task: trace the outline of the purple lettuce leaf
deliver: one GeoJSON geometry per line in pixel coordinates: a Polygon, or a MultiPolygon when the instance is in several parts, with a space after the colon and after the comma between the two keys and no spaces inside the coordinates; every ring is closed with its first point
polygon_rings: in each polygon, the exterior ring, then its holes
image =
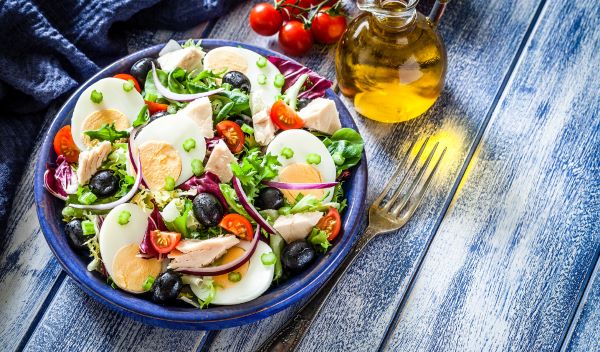
{"type": "MultiPolygon", "coordinates": [[[[152,231],[158,230],[158,227],[154,220],[152,214],[148,219],[148,225],[142,241],[139,246],[140,256],[146,259],[155,258],[160,258],[160,254],[155,249],[151,242],[151,235],[152,231]]],[[[158,212],[157,206],[154,211],[158,212]]]]}
{"type": "Polygon", "coordinates": [[[48,166],[44,176],[44,185],[49,192],[60,199],[66,200],[69,194],[73,194],[76,193],[79,185],[75,171],[62,155],[59,155],[56,162],[57,167],[56,168],[48,166]]]}
{"type": "Polygon", "coordinates": [[[198,193],[202,192],[209,193],[217,197],[225,209],[228,209],[227,203],[219,187],[220,180],[218,176],[211,172],[207,171],[203,176],[199,177],[194,176],[184,183],[179,186],[179,188],[185,191],[192,189],[196,189],[198,193]]]}
{"type": "Polygon", "coordinates": [[[327,89],[328,89],[332,86],[332,82],[304,66],[288,60],[273,56],[268,56],[267,59],[278,68],[285,78],[285,83],[283,87],[283,91],[287,90],[290,86],[294,84],[299,77],[303,74],[308,74],[308,79],[304,86],[305,88],[298,96],[298,98],[302,98],[313,99],[324,96],[327,89]]]}
{"type": "Polygon", "coordinates": [[[206,147],[207,151],[212,152],[212,151],[219,141],[223,139],[223,138],[219,136],[216,136],[212,138],[205,138],[206,143],[206,147]]]}

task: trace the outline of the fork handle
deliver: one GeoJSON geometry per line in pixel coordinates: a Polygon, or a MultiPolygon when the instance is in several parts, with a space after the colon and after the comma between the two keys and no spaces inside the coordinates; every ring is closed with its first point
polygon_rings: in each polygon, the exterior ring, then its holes
{"type": "Polygon", "coordinates": [[[332,276],[317,292],[314,296],[299,309],[293,317],[289,319],[257,349],[261,352],[286,352],[295,350],[302,340],[315,318],[321,310],[329,296],[331,292],[354,261],[357,256],[377,232],[369,226],[358,240],[342,263],[332,275],[332,276]]]}

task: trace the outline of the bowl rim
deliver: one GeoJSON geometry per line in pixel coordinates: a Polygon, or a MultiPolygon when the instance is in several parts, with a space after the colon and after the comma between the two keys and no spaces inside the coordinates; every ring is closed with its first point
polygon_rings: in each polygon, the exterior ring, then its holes
{"type": "MultiPolygon", "coordinates": [[[[52,202],[53,197],[43,187],[43,177],[47,164],[53,162],[55,157],[52,145],[53,138],[58,129],[70,121],[71,111],[79,96],[89,85],[102,78],[113,75],[114,71],[125,65],[129,66],[142,57],[155,56],[165,44],[158,44],[130,54],[117,60],[104,68],[80,85],[59,109],[46,133],[41,147],[36,157],[34,180],[34,195],[39,223],[45,239],[58,262],[66,272],[83,290],[106,306],[141,321],[155,325],[174,328],[201,329],[220,329],[250,323],[274,314],[284,309],[320,288],[347,255],[358,236],[366,206],[367,179],[367,158],[364,150],[360,164],[355,166],[352,176],[352,200],[343,215],[343,234],[330,251],[323,256],[304,273],[282,284],[253,300],[242,304],[227,306],[214,306],[207,309],[187,308],[159,305],[139,296],[133,295],[124,291],[112,289],[107,283],[94,280],[91,274],[77,262],[66,260],[73,255],[81,256],[69,247],[70,253],[64,251],[64,239],[59,241],[60,233],[56,231],[56,226],[62,226],[62,221],[55,211],[46,207],[46,202],[52,202]]],[[[279,53],[252,45],[234,41],[215,39],[201,39],[203,47],[237,46],[252,50],[264,56],[276,56],[303,65],[294,60],[279,53]]],[[[332,90],[328,89],[327,96],[336,102],[340,115],[345,115],[346,126],[358,130],[352,116],[340,99],[332,90]]]]}

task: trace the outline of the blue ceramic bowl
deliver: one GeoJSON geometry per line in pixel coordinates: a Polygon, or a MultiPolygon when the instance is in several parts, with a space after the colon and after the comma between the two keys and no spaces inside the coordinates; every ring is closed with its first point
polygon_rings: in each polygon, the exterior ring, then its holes
{"type": "MultiPolygon", "coordinates": [[[[183,329],[221,329],[254,322],[272,315],[316,291],[339,265],[357,237],[360,223],[365,207],[365,200],[367,181],[367,167],[365,155],[345,185],[348,207],[343,215],[343,231],[330,251],[304,272],[278,286],[273,287],[260,297],[250,302],[232,306],[216,306],[201,310],[193,307],[177,306],[162,306],[144,298],[111,288],[101,276],[86,269],[89,258],[85,255],[75,252],[68,244],[61,219],[62,202],[44,190],[43,177],[47,164],[55,162],[56,156],[52,144],[54,135],[63,126],[69,124],[73,108],[81,92],[97,80],[123,72],[128,72],[132,64],[143,57],[156,57],[163,45],[157,45],[122,58],[99,72],[82,85],[66,102],[58,112],[45,137],[36,166],[34,184],[35,197],[40,225],[47,242],[59,262],[70,277],[74,279],[82,289],[94,298],[109,307],[135,319],[163,327],[183,329]]],[[[209,50],[221,46],[239,46],[252,50],[265,56],[270,55],[283,56],[269,50],[236,42],[205,39],[202,43],[204,48],[209,50]]],[[[335,100],[343,126],[357,129],[350,114],[334,92],[329,90],[326,95],[331,99],[335,100]]]]}

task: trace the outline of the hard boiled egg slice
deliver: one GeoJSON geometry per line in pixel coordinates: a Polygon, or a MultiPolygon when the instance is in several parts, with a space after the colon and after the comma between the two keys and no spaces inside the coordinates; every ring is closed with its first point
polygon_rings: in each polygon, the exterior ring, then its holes
{"type": "MultiPolygon", "coordinates": [[[[219,305],[231,305],[243,303],[253,300],[263,294],[270,286],[273,279],[274,271],[274,265],[263,265],[261,258],[263,254],[272,252],[271,248],[263,242],[259,241],[256,249],[249,261],[235,271],[239,273],[241,277],[240,281],[234,282],[230,281],[227,274],[211,277],[204,277],[204,280],[213,280],[216,287],[216,293],[212,303],[219,305]]],[[[229,249],[227,253],[220,259],[222,264],[224,264],[235,259],[244,254],[244,252],[250,250],[251,246],[249,241],[242,241],[237,245],[229,249]]],[[[205,286],[192,283],[190,287],[197,297],[205,301],[208,296],[209,292],[205,286]]]]}
{"type": "Polygon", "coordinates": [[[130,203],[126,203],[113,208],[107,215],[103,222],[98,237],[100,252],[107,273],[121,289],[135,293],[139,293],[144,291],[142,287],[145,280],[151,275],[156,278],[162,267],[161,261],[154,259],[142,259],[137,256],[140,243],[144,237],[148,223],[149,214],[145,212],[137,205],[130,203]],[[128,223],[119,224],[119,217],[125,212],[129,213],[128,223]]]}
{"type": "Polygon", "coordinates": [[[115,78],[105,78],[96,82],[83,91],[78,99],[73,112],[71,123],[71,130],[74,142],[80,150],[84,150],[89,149],[92,145],[91,141],[83,132],[89,130],[96,130],[103,126],[101,125],[115,123],[116,130],[124,130],[131,127],[145,103],[140,93],[133,89],[127,92],[123,88],[124,80],[115,78]],[[91,97],[93,90],[102,94],[102,99],[98,104],[92,101],[91,97]]]}
{"type": "Polygon", "coordinates": [[[156,190],[164,188],[166,177],[173,177],[177,186],[193,176],[192,161],[196,159],[203,162],[206,152],[206,143],[203,134],[194,121],[186,117],[174,115],[168,115],[155,120],[143,128],[136,137],[134,143],[136,147],[133,154],[139,153],[143,176],[150,189],[156,190]]]}
{"type": "MultiPolygon", "coordinates": [[[[336,176],[336,169],[335,164],[329,152],[321,140],[309,132],[301,129],[291,129],[279,133],[268,146],[266,152],[277,156],[281,164],[276,181],[290,183],[316,183],[335,182],[336,176]],[[282,149],[289,148],[292,153],[291,157],[282,156],[282,149]],[[320,162],[314,163],[315,156],[320,157],[320,162]]],[[[305,195],[311,194],[320,199],[327,195],[324,200],[325,202],[332,200],[334,187],[333,188],[309,190],[282,190],[283,194],[289,202],[293,203],[300,192],[305,195]]]]}
{"type": "Polygon", "coordinates": [[[226,46],[213,49],[204,57],[204,63],[205,69],[211,69],[215,72],[228,71],[238,71],[244,73],[249,79],[251,83],[250,102],[251,111],[253,115],[263,110],[271,107],[281,93],[281,89],[274,85],[275,76],[280,73],[276,66],[267,60],[265,67],[258,67],[257,62],[262,59],[267,59],[248,49],[226,46]]]}

